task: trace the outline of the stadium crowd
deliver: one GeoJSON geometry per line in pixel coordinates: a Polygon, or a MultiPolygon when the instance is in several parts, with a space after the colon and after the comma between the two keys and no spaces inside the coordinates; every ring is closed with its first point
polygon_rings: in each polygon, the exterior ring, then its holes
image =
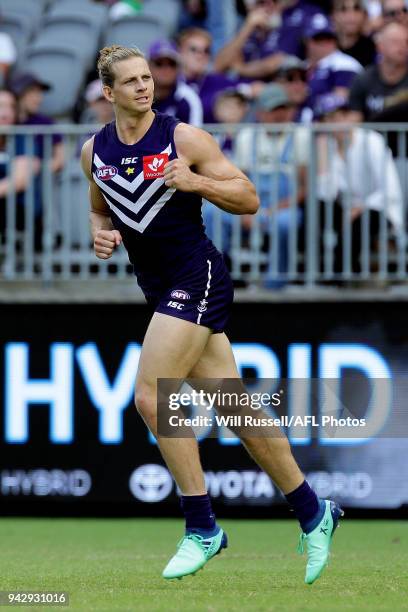
{"type": "MultiPolygon", "coordinates": [[[[219,138],[222,149],[251,177],[256,169],[261,205],[262,248],[268,251],[268,229],[271,215],[275,215],[278,229],[279,273],[287,270],[289,229],[294,225],[300,229],[304,223],[303,205],[307,196],[307,167],[310,162],[307,125],[312,122],[349,123],[351,127],[333,138],[321,134],[318,141],[317,198],[322,201],[330,197],[340,209],[334,213],[335,226],[342,224],[342,198],[351,193],[351,210],[353,269],[358,270],[362,211],[369,208],[371,240],[375,240],[379,226],[379,212],[384,211],[395,236],[406,227],[405,204],[395,162],[398,152],[390,134],[388,142],[376,131],[363,132],[357,124],[361,122],[402,122],[408,117],[408,6],[405,0],[334,0],[330,2],[307,0],[171,0],[179,3],[178,24],[170,36],[153,39],[145,50],[155,83],[155,108],[194,125],[213,124],[259,123],[276,126],[282,123],[299,124],[295,132],[264,131],[257,140],[250,128],[226,131],[219,138]],[[362,159],[371,172],[370,186],[362,184],[362,159]],[[296,181],[290,180],[282,169],[289,161],[296,170],[296,181]],[[381,172],[387,175],[388,201],[381,189],[381,172]],[[277,204],[271,205],[271,191],[277,194],[277,204]],[[296,208],[288,206],[294,199],[296,208]]],[[[41,75],[27,72],[18,61],[17,42],[2,28],[0,12],[0,124],[49,125],[56,121],[103,124],[113,120],[112,107],[105,99],[92,61],[79,97],[68,114],[49,116],[41,112],[43,98],[53,85],[44,81],[41,75]]],[[[37,175],[44,160],[44,143],[41,134],[35,138],[34,151],[24,149],[24,139],[17,140],[14,174],[19,198],[24,200],[26,166],[32,156],[33,170],[37,175]]],[[[94,0],[96,4],[109,5],[109,20],[113,22],[144,14],[152,0],[94,0]]],[[[7,175],[7,152],[3,136],[0,145],[0,201],[3,206],[9,185],[7,175]]],[[[57,134],[53,136],[51,168],[57,174],[65,163],[62,139],[57,134]]],[[[243,232],[250,230],[251,219],[243,218],[243,232]]],[[[38,184],[35,207],[41,209],[40,188],[38,184]]],[[[270,281],[266,286],[281,287],[280,281],[270,281]]],[[[224,239],[228,242],[228,221],[224,239]]]]}

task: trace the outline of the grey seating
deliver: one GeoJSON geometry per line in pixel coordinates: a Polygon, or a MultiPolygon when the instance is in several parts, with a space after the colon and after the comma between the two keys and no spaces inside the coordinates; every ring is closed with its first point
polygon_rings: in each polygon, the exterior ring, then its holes
{"type": "Polygon", "coordinates": [[[39,26],[44,10],[44,3],[40,0],[0,0],[0,15],[15,13],[28,17],[33,29],[35,29],[39,26]]]}
{"type": "Polygon", "coordinates": [[[45,18],[43,25],[32,45],[32,49],[40,49],[51,46],[64,49],[71,49],[76,52],[84,58],[84,62],[88,69],[93,61],[98,48],[100,31],[98,26],[85,16],[74,14],[70,16],[50,16],[45,18]]]}
{"type": "Polygon", "coordinates": [[[0,23],[0,31],[8,33],[11,37],[17,50],[17,57],[21,57],[24,53],[32,34],[32,23],[29,17],[15,13],[2,13],[0,23]]]}
{"type": "Polygon", "coordinates": [[[178,0],[146,0],[143,4],[143,15],[154,17],[158,19],[162,24],[168,37],[172,37],[176,33],[180,17],[181,5],[178,0]]]}
{"type": "Polygon", "coordinates": [[[68,114],[72,109],[76,101],[85,78],[85,65],[82,57],[70,49],[66,49],[51,46],[42,48],[28,47],[25,62],[25,70],[36,74],[45,82],[49,83],[53,89],[45,93],[43,105],[41,109],[44,113],[54,116],[68,114]]]}
{"type": "Polygon", "coordinates": [[[105,45],[119,44],[126,46],[137,46],[141,51],[146,52],[153,41],[160,38],[166,37],[166,33],[161,23],[157,18],[143,15],[136,15],[134,16],[124,16],[110,23],[105,38],[105,45]]]}
{"type": "Polygon", "coordinates": [[[108,8],[106,5],[94,3],[89,0],[56,0],[47,13],[47,16],[52,17],[62,16],[67,17],[74,15],[83,17],[87,16],[100,31],[106,27],[108,20],[108,8]]]}

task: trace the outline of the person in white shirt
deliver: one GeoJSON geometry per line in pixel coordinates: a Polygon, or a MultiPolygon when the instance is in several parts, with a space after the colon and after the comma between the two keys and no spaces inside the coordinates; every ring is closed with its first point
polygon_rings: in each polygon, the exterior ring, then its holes
{"type": "Polygon", "coordinates": [[[340,239],[337,247],[341,250],[344,243],[344,208],[346,207],[350,225],[352,270],[356,272],[361,271],[362,231],[364,211],[369,213],[370,252],[371,254],[381,233],[381,217],[386,216],[387,240],[392,237],[396,242],[403,240],[405,227],[405,210],[400,181],[391,151],[382,135],[373,130],[367,130],[354,126],[352,122],[352,114],[344,97],[332,94],[321,97],[316,106],[316,111],[321,121],[332,123],[344,124],[344,129],[336,131],[331,135],[321,135],[318,139],[318,161],[317,198],[325,203],[336,203],[337,209],[334,214],[334,226],[338,225],[340,239]]]}
{"type": "MultiPolygon", "coordinates": [[[[3,78],[5,80],[10,68],[15,62],[17,58],[17,53],[16,48],[12,39],[8,33],[4,32],[0,32],[0,74],[3,78]]],[[[0,19],[0,25],[1,23],[1,17],[0,19]]]]}

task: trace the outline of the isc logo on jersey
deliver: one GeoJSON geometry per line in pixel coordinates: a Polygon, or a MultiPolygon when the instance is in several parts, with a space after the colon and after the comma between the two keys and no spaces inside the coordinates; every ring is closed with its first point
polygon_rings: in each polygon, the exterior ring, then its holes
{"type": "Polygon", "coordinates": [[[143,169],[144,179],[151,179],[162,178],[164,175],[164,167],[168,161],[168,154],[156,154],[158,155],[144,156],[143,159],[143,169]]]}
{"type": "Polygon", "coordinates": [[[133,164],[137,163],[138,157],[123,157],[121,161],[121,165],[126,165],[133,164]]]}
{"type": "Polygon", "coordinates": [[[97,178],[103,181],[107,181],[114,177],[118,173],[118,169],[114,166],[113,166],[107,165],[109,166],[103,166],[97,169],[96,174],[97,178]]]}

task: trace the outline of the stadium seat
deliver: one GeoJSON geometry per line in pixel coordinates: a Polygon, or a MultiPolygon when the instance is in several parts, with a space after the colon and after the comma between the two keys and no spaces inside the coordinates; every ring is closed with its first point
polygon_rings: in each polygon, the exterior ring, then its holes
{"type": "Polygon", "coordinates": [[[39,26],[44,10],[44,2],[41,0],[30,1],[32,0],[0,0],[0,15],[13,13],[29,17],[33,31],[39,26]]]}
{"type": "Polygon", "coordinates": [[[139,15],[133,16],[124,16],[110,23],[105,39],[105,45],[119,44],[126,46],[137,46],[141,51],[146,52],[153,41],[159,38],[166,37],[166,33],[160,21],[155,17],[139,15]]]}
{"type": "Polygon", "coordinates": [[[11,37],[17,50],[17,57],[21,57],[23,55],[31,37],[33,30],[33,23],[30,18],[31,17],[18,13],[5,12],[1,14],[0,31],[8,33],[11,37]]]}
{"type": "Polygon", "coordinates": [[[52,16],[46,17],[37,37],[32,45],[32,49],[40,49],[46,47],[52,46],[56,48],[71,49],[81,55],[84,59],[85,64],[89,68],[93,61],[98,48],[100,29],[89,17],[74,14],[70,16],[52,16]]]}
{"type": "Polygon", "coordinates": [[[89,0],[57,0],[50,8],[46,16],[55,17],[59,16],[69,17],[73,15],[80,16],[87,16],[100,31],[105,27],[108,20],[108,7],[105,5],[93,2],[89,0]]]}
{"type": "Polygon", "coordinates": [[[180,15],[180,3],[176,0],[146,0],[143,5],[143,15],[154,17],[159,20],[166,31],[167,36],[172,37],[176,33],[180,15]]]}
{"type": "Polygon", "coordinates": [[[25,68],[27,72],[32,72],[40,77],[44,81],[51,84],[52,89],[44,94],[44,100],[41,111],[52,116],[63,115],[70,113],[76,101],[85,77],[85,66],[82,58],[70,49],[65,49],[58,47],[49,46],[49,47],[38,48],[28,47],[25,62],[25,68]]]}

